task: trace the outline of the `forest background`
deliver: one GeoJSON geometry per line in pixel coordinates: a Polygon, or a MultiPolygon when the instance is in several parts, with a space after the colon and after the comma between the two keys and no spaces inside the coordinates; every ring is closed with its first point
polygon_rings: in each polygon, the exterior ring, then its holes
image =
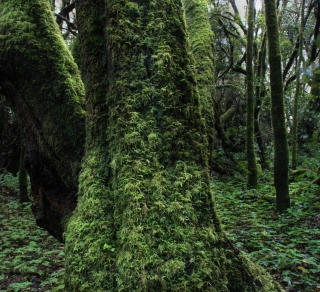
{"type": "MultiPolygon", "coordinates": [[[[210,182],[217,213],[228,238],[233,240],[235,246],[248,253],[249,257],[267,269],[274,279],[290,291],[319,291],[319,233],[319,109],[319,33],[320,19],[317,1],[279,1],[277,8],[278,17],[275,30],[267,34],[268,19],[267,6],[271,1],[256,4],[251,20],[244,3],[230,0],[210,3],[206,8],[204,27],[196,25],[203,22],[199,10],[190,7],[200,5],[201,1],[185,1],[186,22],[191,52],[195,61],[193,69],[201,101],[200,107],[205,130],[195,122],[191,127],[206,132],[199,132],[208,138],[209,154],[210,182]],[[275,31],[279,31],[278,45],[281,52],[279,56],[282,69],[277,79],[282,81],[281,90],[272,90],[271,57],[277,55],[270,46],[275,31]],[[278,155],[274,121],[279,123],[286,136],[280,149],[283,153],[278,155]],[[275,112],[275,100],[283,104],[283,115],[275,112]],[[250,87],[253,94],[253,102],[250,108],[250,87]],[[281,170],[280,183],[274,185],[281,170]],[[272,94],[281,92],[274,100],[272,94]],[[247,44],[252,34],[252,45],[247,44]],[[280,161],[280,171],[275,165],[280,161]],[[252,121],[247,119],[251,111],[252,121]]],[[[60,241],[64,241],[65,222],[77,203],[74,196],[78,187],[77,181],[83,149],[78,145],[84,145],[83,110],[83,89],[79,83],[80,78],[73,64],[69,64],[68,72],[76,79],[73,87],[56,85],[51,80],[41,88],[50,102],[46,105],[27,95],[40,85],[33,82],[36,77],[42,82],[50,76],[55,79],[67,78],[59,70],[52,72],[50,66],[61,66],[54,61],[41,73],[37,73],[42,65],[31,62],[37,53],[49,56],[58,48],[46,49],[40,35],[32,35],[34,29],[21,30],[21,35],[31,39],[36,48],[31,57],[23,49],[22,40],[8,39],[11,30],[16,33],[20,30],[10,20],[20,17],[10,5],[18,6],[30,17],[30,10],[18,1],[1,1],[1,108],[1,178],[3,207],[1,226],[3,230],[2,246],[1,287],[6,291],[34,291],[68,289],[94,289],[88,281],[96,281],[100,287],[104,274],[83,278],[82,271],[78,272],[77,280],[71,277],[72,262],[69,248],[69,271],[66,277],[67,287],[63,281],[63,255],[61,245],[56,245],[35,227],[25,206],[31,204],[38,225],[46,229],[60,241]],[[62,112],[44,115],[61,102],[56,99],[62,90],[74,90],[79,99],[61,101],[65,108],[62,112]],[[26,57],[26,67],[20,70],[19,54],[26,57]],[[12,86],[13,78],[19,79],[19,86],[12,86]],[[22,205],[18,205],[15,193],[19,193],[22,205]],[[23,222],[20,217],[23,213],[30,217],[23,222]],[[29,70],[33,73],[29,77],[24,74],[29,70]],[[73,135],[74,128],[81,134],[73,135]]],[[[51,9],[55,11],[55,21],[68,48],[81,69],[87,95],[101,85],[94,84],[87,75],[91,62],[87,63],[85,47],[89,34],[81,36],[81,14],[76,14],[75,4],[69,1],[52,2],[51,9]]],[[[100,131],[100,117],[94,115],[102,109],[99,100],[87,102],[87,151],[92,149],[100,131]]],[[[103,238],[102,248],[108,256],[117,253],[118,261],[108,264],[113,272],[119,269],[129,251],[121,253],[121,244],[116,240],[103,238]]],[[[86,180],[97,166],[88,152],[84,161],[89,170],[82,170],[82,192],[86,193],[86,180]]],[[[152,49],[146,49],[143,64],[148,80],[153,78],[153,47],[147,43],[152,49]]],[[[181,180],[172,180],[182,187],[191,186],[190,177],[199,175],[182,168],[178,170],[186,176],[181,180]]],[[[165,205],[170,216],[182,208],[181,202],[175,198],[165,205]]],[[[181,259],[167,264],[162,271],[169,279],[174,268],[180,269],[181,259]]],[[[160,64],[171,64],[170,49],[161,46],[160,64]]],[[[127,145],[140,144],[132,128],[125,136],[127,145]]],[[[148,289],[140,270],[140,290],[152,291],[153,283],[148,289]]],[[[181,158],[180,146],[170,144],[170,152],[181,158]]],[[[92,239],[87,243],[90,232],[78,241],[83,241],[85,248],[94,244],[92,239]]],[[[140,213],[147,214],[150,206],[142,200],[140,213]]],[[[196,286],[203,291],[211,291],[197,278],[196,286]]],[[[91,262],[82,262],[83,256],[78,256],[85,270],[90,268],[91,262]]],[[[189,259],[182,265],[194,270],[193,262],[189,259]]],[[[148,135],[148,142],[156,144],[158,137],[148,135]]],[[[73,238],[79,225],[75,225],[68,235],[73,238]]],[[[212,218],[212,225],[219,234],[219,224],[212,218]]],[[[129,289],[117,278],[119,289],[129,289]]],[[[66,47],[58,58],[66,58],[66,47]]],[[[131,187],[137,187],[126,183],[124,193],[131,187]]],[[[160,201],[156,201],[158,211],[162,209],[160,201]]],[[[88,48],[94,52],[93,43],[88,43],[88,48]]],[[[206,142],[201,142],[199,148],[204,150],[206,142]]],[[[175,215],[177,222],[187,220],[175,215]]],[[[45,1],[33,1],[42,7],[45,1]]],[[[77,5],[83,8],[85,1],[79,1],[77,5]]],[[[80,214],[91,215],[86,208],[80,214]]],[[[37,13],[31,22],[41,18],[37,13]]],[[[148,275],[146,283],[155,279],[148,275]]],[[[145,127],[140,120],[138,128],[145,127]]],[[[173,244],[162,249],[177,247],[173,244]]],[[[203,168],[208,167],[201,162],[203,168]]]]}

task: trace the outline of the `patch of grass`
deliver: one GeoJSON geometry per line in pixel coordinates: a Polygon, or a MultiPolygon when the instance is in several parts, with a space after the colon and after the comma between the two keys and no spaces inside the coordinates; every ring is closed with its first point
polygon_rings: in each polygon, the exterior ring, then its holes
{"type": "Polygon", "coordinates": [[[36,226],[34,217],[30,209],[30,204],[20,204],[18,195],[11,189],[2,185],[0,187],[0,227],[1,231],[0,244],[0,291],[63,291],[64,257],[62,244],[59,243],[45,231],[36,226]]]}
{"type": "Polygon", "coordinates": [[[292,287],[293,291],[308,292],[320,291],[320,202],[319,198],[320,190],[319,186],[312,185],[305,189],[306,181],[297,182],[290,185],[290,193],[292,200],[292,208],[284,214],[280,215],[275,212],[275,192],[274,187],[266,184],[255,190],[248,190],[245,183],[213,181],[212,186],[215,198],[218,214],[230,239],[234,241],[236,246],[247,253],[249,257],[268,270],[274,279],[286,288],[292,287]]]}

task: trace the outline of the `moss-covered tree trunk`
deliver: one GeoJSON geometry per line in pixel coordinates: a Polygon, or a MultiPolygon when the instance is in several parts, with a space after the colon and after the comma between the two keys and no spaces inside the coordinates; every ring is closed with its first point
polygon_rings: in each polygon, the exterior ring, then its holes
{"type": "Polygon", "coordinates": [[[294,97],[293,119],[292,136],[292,169],[296,171],[297,163],[298,141],[297,135],[298,131],[298,109],[300,94],[300,86],[301,88],[300,79],[300,67],[302,59],[303,42],[304,20],[304,12],[305,0],[302,0],[301,7],[301,12],[300,16],[301,18],[300,22],[299,39],[298,58],[296,66],[296,89],[294,97]]]}
{"type": "Polygon", "coordinates": [[[262,132],[260,127],[259,118],[260,113],[262,104],[262,101],[266,94],[265,83],[266,67],[266,42],[267,36],[265,31],[262,39],[261,46],[259,50],[258,57],[258,61],[256,79],[256,87],[255,94],[256,100],[254,112],[254,128],[258,146],[259,150],[258,154],[260,158],[259,162],[264,170],[267,166],[265,148],[262,137],[262,132]]]}
{"type": "Polygon", "coordinates": [[[65,287],[69,291],[280,291],[263,270],[252,263],[225,238],[216,215],[209,184],[208,145],[200,113],[200,104],[193,70],[194,65],[189,55],[182,8],[180,0],[148,1],[106,1],[96,1],[94,6],[90,0],[77,1],[77,11],[80,33],[79,45],[83,65],[82,70],[88,98],[87,137],[86,152],[80,177],[80,185],[78,206],[68,225],[66,236],[66,270],[65,287]]]}
{"type": "Polygon", "coordinates": [[[62,218],[75,208],[80,163],[84,148],[84,89],[79,72],[63,40],[50,8],[50,3],[46,0],[34,0],[30,1],[14,0],[7,1],[0,0],[0,94],[5,96],[16,115],[26,143],[26,164],[31,181],[32,193],[34,198],[32,207],[38,224],[46,229],[62,241],[63,226],[61,222],[62,218]]]}
{"type": "Polygon", "coordinates": [[[21,141],[20,155],[19,174],[19,193],[20,203],[23,203],[31,201],[30,200],[28,194],[28,180],[27,176],[28,176],[25,164],[25,143],[22,138],[21,141]]]}
{"type": "MultiPolygon", "coordinates": [[[[194,64],[190,59],[181,2],[177,0],[157,1],[98,1],[78,0],[77,4],[80,33],[79,40],[83,76],[86,87],[87,106],[86,129],[86,151],[81,171],[78,206],[70,220],[66,234],[66,291],[281,291],[261,268],[251,262],[228,241],[222,231],[214,209],[209,182],[207,138],[200,114],[200,105],[193,70],[194,64]]],[[[27,138],[28,155],[37,155],[38,165],[29,160],[31,173],[40,175],[33,181],[38,183],[40,204],[60,202],[68,199],[66,190],[73,191],[83,144],[82,126],[83,122],[82,97],[83,89],[77,69],[58,32],[47,0],[13,1],[0,1],[0,62],[1,91],[11,102],[27,138]],[[49,183],[58,181],[62,184],[55,189],[49,183]],[[33,169],[39,165],[43,167],[38,170],[33,169]]],[[[60,222],[61,218],[52,216],[51,220],[60,222]]],[[[41,214],[46,218],[53,213],[41,214]]]]}
{"type": "Polygon", "coordinates": [[[276,205],[277,211],[281,212],[290,207],[289,186],[288,181],[289,157],[284,109],[284,100],[282,76],[281,59],[279,40],[279,34],[277,18],[276,0],[265,0],[267,34],[268,42],[268,51],[270,70],[271,101],[272,105],[271,114],[272,112],[272,121],[274,137],[274,183],[276,191],[276,205]]]}
{"type": "Polygon", "coordinates": [[[257,187],[257,167],[255,154],[254,139],[254,108],[255,104],[254,95],[254,81],[253,58],[254,34],[254,0],[249,0],[248,5],[248,27],[247,36],[246,59],[246,69],[247,73],[246,78],[247,103],[246,124],[246,148],[248,168],[248,173],[247,184],[249,188],[253,188],[257,187]]]}
{"type": "Polygon", "coordinates": [[[214,98],[215,82],[214,78],[215,74],[214,65],[214,36],[209,23],[208,4],[208,0],[182,0],[184,7],[191,51],[195,59],[196,65],[195,74],[200,100],[200,108],[206,129],[207,139],[208,139],[209,159],[209,164],[211,164],[212,158],[215,126],[214,109],[214,98]]]}

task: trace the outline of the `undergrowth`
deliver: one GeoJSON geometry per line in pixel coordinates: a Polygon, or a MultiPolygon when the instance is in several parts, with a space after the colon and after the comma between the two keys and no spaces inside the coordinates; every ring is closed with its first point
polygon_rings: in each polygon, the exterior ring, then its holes
{"type": "Polygon", "coordinates": [[[217,208],[218,214],[230,239],[234,241],[235,245],[242,250],[248,253],[249,257],[269,271],[273,278],[290,291],[310,292],[320,291],[320,202],[319,198],[320,192],[319,186],[311,185],[306,189],[307,181],[294,182],[290,186],[290,194],[292,201],[292,208],[285,213],[280,215],[275,212],[275,189],[269,184],[261,184],[259,188],[254,190],[247,190],[245,183],[213,181],[212,186],[217,208]]]}
{"type": "Polygon", "coordinates": [[[30,204],[20,204],[18,195],[16,192],[18,189],[17,178],[8,174],[5,176],[1,175],[0,190],[0,228],[1,232],[0,243],[0,291],[12,291],[16,292],[25,291],[63,291],[63,276],[64,270],[63,263],[64,259],[63,246],[45,231],[36,226],[35,221],[30,209],[30,204]],[[3,187],[6,182],[9,186],[3,187]]]}
{"type": "MultiPolygon", "coordinates": [[[[274,211],[275,189],[268,183],[260,184],[260,187],[254,190],[248,190],[243,182],[233,182],[212,181],[212,187],[218,213],[228,237],[234,242],[236,246],[247,253],[251,259],[257,262],[270,272],[273,278],[290,291],[301,292],[320,291],[320,199],[319,201],[320,187],[316,185],[309,185],[305,176],[301,176],[299,182],[290,183],[290,193],[292,201],[292,208],[284,214],[280,215],[274,211]]],[[[64,257],[62,245],[44,231],[35,225],[35,221],[28,204],[21,205],[17,194],[18,188],[16,178],[8,174],[0,176],[0,226],[1,230],[0,245],[0,291],[63,291],[64,257]],[[4,187],[4,183],[9,185],[4,187]]]]}

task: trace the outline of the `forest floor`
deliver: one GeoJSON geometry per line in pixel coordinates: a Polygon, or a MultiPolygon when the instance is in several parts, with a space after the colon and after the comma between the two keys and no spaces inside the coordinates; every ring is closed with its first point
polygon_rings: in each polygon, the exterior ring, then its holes
{"type": "Polygon", "coordinates": [[[0,228],[1,232],[0,241],[0,292],[5,291],[12,291],[16,292],[25,291],[63,291],[64,256],[63,249],[63,245],[58,243],[55,239],[44,230],[35,225],[35,220],[30,208],[30,204],[20,205],[18,194],[6,188],[0,186],[0,228]]]}
{"type": "Polygon", "coordinates": [[[314,184],[310,184],[310,180],[303,180],[299,182],[290,183],[290,195],[292,206],[288,211],[281,215],[275,213],[275,191],[271,183],[261,183],[257,189],[248,190],[245,183],[230,182],[212,181],[212,187],[218,213],[228,237],[234,242],[236,246],[247,253],[250,258],[265,268],[275,280],[279,282],[288,292],[311,292],[320,291],[320,187],[314,184]]]}
{"type": "MultiPolygon", "coordinates": [[[[293,206],[289,211],[280,216],[274,210],[274,189],[270,183],[262,183],[258,189],[248,190],[245,184],[230,180],[226,183],[220,180],[211,182],[218,212],[227,234],[237,247],[248,253],[249,257],[264,267],[270,272],[271,276],[290,292],[309,292],[320,291],[320,188],[315,185],[306,186],[306,181],[291,183],[290,190],[293,206]]],[[[29,204],[21,205],[16,191],[12,188],[2,187],[0,179],[0,291],[63,291],[64,258],[63,245],[59,243],[45,231],[36,226],[29,204]]]]}

